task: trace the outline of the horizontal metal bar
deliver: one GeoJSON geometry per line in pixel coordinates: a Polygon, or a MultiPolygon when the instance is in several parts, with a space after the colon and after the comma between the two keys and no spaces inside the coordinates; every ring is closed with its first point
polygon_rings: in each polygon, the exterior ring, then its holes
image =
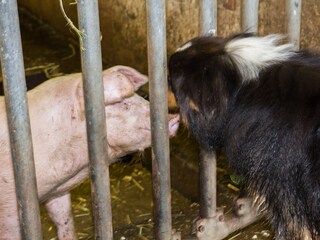
{"type": "Polygon", "coordinates": [[[103,87],[102,76],[102,64],[100,38],[100,28],[98,6],[98,0],[92,0],[88,1],[84,0],[77,0],[79,25],[80,30],[83,34],[83,45],[81,51],[81,56],[83,76],[83,83],[85,106],[89,154],[91,175],[91,179],[93,206],[95,229],[95,239],[113,239],[110,186],[109,175],[109,169],[107,149],[107,141],[106,122],[103,87]]]}
{"type": "Polygon", "coordinates": [[[3,77],[8,123],[10,135],[11,150],[15,179],[16,191],[18,203],[21,234],[22,239],[33,240],[42,239],[39,206],[36,182],[31,133],[29,116],[27,106],[26,91],[26,87],[20,32],[17,5],[16,1],[13,0],[9,1],[0,1],[0,53],[3,77]]]}

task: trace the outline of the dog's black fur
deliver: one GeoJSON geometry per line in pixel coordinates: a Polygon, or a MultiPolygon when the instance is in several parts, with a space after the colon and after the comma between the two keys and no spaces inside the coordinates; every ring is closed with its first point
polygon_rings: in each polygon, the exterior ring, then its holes
{"type": "Polygon", "coordinates": [[[174,93],[184,121],[201,146],[208,151],[214,151],[224,146],[229,163],[233,169],[244,177],[244,186],[257,205],[265,207],[268,211],[270,221],[274,228],[277,239],[304,239],[305,235],[320,240],[320,55],[300,51],[296,53],[287,46],[279,50],[284,58],[275,55],[275,59],[260,60],[257,74],[245,75],[246,67],[256,63],[245,60],[248,53],[256,50],[257,62],[264,52],[259,57],[259,47],[274,50],[278,45],[264,47],[265,42],[261,40],[261,44],[258,48],[250,47],[250,39],[255,38],[259,41],[259,37],[244,33],[226,38],[204,36],[193,39],[171,56],[169,63],[169,85],[174,93]],[[247,44],[239,44],[230,51],[230,43],[239,40],[243,41],[247,44]],[[245,54],[240,51],[246,48],[245,54]]]}

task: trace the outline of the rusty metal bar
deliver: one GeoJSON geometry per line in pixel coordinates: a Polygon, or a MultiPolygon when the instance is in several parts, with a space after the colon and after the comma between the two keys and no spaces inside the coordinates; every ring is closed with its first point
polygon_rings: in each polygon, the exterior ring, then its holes
{"type": "Polygon", "coordinates": [[[199,4],[200,6],[200,30],[201,34],[208,34],[217,35],[217,0],[201,0],[199,4]]]}
{"type": "Polygon", "coordinates": [[[104,105],[104,100],[102,76],[102,64],[100,38],[100,29],[98,5],[98,0],[77,0],[78,8],[79,29],[83,34],[83,45],[81,49],[81,59],[83,75],[83,83],[85,106],[89,155],[90,163],[92,195],[93,205],[92,203],[94,217],[95,229],[95,239],[113,239],[112,220],[110,193],[109,170],[107,146],[106,119],[104,105]]]}
{"type": "Polygon", "coordinates": [[[259,0],[242,0],[241,13],[241,23],[242,29],[243,31],[256,32],[258,31],[258,26],[259,0]]]}
{"type": "Polygon", "coordinates": [[[294,43],[294,48],[295,50],[299,50],[300,44],[300,38],[301,18],[301,10],[302,0],[287,0],[287,8],[288,28],[288,34],[289,40],[293,45],[294,43]]]}
{"type": "Polygon", "coordinates": [[[168,116],[167,91],[167,76],[166,27],[165,0],[147,0],[147,16],[148,50],[148,66],[150,83],[149,87],[150,97],[151,125],[152,133],[152,164],[153,186],[154,216],[154,221],[155,225],[154,232],[154,239],[159,240],[161,239],[166,240],[171,239],[172,235],[171,201],[170,182],[170,166],[169,143],[167,118],[168,116]]]}
{"type": "Polygon", "coordinates": [[[40,216],[35,173],[35,167],[33,157],[32,139],[31,135],[29,115],[27,106],[26,93],[26,87],[20,31],[17,4],[15,0],[9,1],[0,1],[0,53],[5,93],[7,116],[10,135],[11,152],[14,169],[16,191],[18,202],[20,226],[22,239],[31,240],[42,239],[40,216]]]}

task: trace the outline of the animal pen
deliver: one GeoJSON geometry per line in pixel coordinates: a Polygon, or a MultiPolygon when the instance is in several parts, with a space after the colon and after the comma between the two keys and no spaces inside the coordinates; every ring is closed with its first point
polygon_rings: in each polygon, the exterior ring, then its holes
{"type": "MultiPolygon", "coordinates": [[[[0,1],[0,54],[10,134],[10,138],[16,185],[16,193],[19,200],[19,213],[21,229],[21,235],[23,239],[42,239],[39,206],[36,187],[35,169],[33,161],[33,151],[25,87],[25,76],[20,33],[17,1],[0,1]]],[[[93,204],[92,208],[95,227],[95,239],[113,239],[109,173],[108,167],[105,115],[103,102],[102,81],[102,64],[98,1],[94,0],[89,1],[78,0],[77,5],[79,24],[79,30],[83,33],[81,45],[81,64],[82,68],[86,114],[93,204]]],[[[170,179],[170,158],[168,129],[166,121],[168,112],[167,97],[167,51],[166,28],[166,0],[147,0],[146,5],[147,18],[148,66],[152,137],[152,165],[154,208],[154,239],[181,239],[179,232],[175,232],[172,228],[170,193],[171,184],[170,179]]],[[[232,232],[244,227],[256,220],[258,216],[252,216],[248,219],[233,219],[223,222],[217,214],[216,169],[216,156],[202,153],[200,164],[200,218],[209,220],[204,222],[196,230],[199,239],[222,239],[232,232]],[[215,230],[207,232],[207,229],[213,229],[217,226],[215,230]],[[219,230],[227,228],[227,232],[219,230]]],[[[200,0],[199,4],[200,8],[199,20],[201,34],[217,34],[217,0],[200,0]]],[[[301,0],[287,0],[288,33],[289,39],[294,45],[295,49],[299,49],[300,35],[301,0]]],[[[243,31],[258,32],[258,0],[241,0],[242,18],[241,25],[243,31]]]]}

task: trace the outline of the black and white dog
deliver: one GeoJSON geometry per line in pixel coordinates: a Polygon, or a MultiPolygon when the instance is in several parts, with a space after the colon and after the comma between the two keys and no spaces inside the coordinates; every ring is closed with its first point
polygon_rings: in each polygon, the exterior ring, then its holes
{"type": "Polygon", "coordinates": [[[244,33],[225,38],[204,36],[193,39],[183,45],[169,58],[169,84],[176,98],[183,120],[204,150],[213,151],[224,146],[230,167],[244,177],[244,186],[256,205],[268,209],[269,219],[274,228],[277,239],[320,239],[320,55],[300,51],[294,52],[290,44],[277,44],[283,39],[278,35],[271,35],[260,37],[244,33]]]}

